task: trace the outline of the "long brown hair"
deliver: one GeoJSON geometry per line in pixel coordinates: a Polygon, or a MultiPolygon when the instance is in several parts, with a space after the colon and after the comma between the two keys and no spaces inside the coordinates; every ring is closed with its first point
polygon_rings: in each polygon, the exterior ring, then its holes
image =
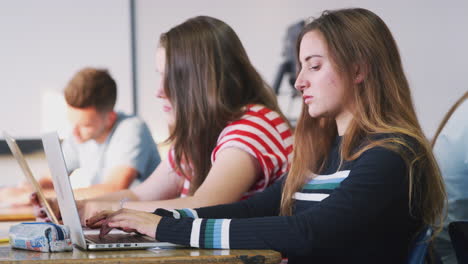
{"type": "MultiPolygon", "coordinates": [[[[328,50],[335,68],[342,75],[346,88],[347,96],[353,103],[353,118],[343,138],[340,150],[341,160],[355,160],[365,151],[376,146],[382,146],[401,154],[407,164],[409,172],[409,205],[412,212],[417,212],[424,225],[435,227],[442,222],[445,197],[445,190],[438,166],[432,154],[430,146],[421,129],[414,110],[408,82],[405,76],[397,46],[390,31],[382,20],[375,14],[367,10],[359,8],[325,11],[321,16],[305,26],[298,39],[297,46],[297,57],[302,38],[307,32],[314,31],[320,33],[328,46],[328,50]],[[366,73],[363,81],[359,85],[354,85],[356,68],[366,73]],[[381,140],[373,140],[372,135],[380,133],[390,135],[381,140]],[[408,137],[415,141],[416,145],[408,143],[408,137]]],[[[326,161],[333,140],[337,134],[335,120],[329,117],[311,118],[304,103],[295,135],[294,153],[291,170],[285,183],[281,206],[281,215],[291,215],[294,204],[292,195],[301,188],[311,174],[320,172],[326,161]]]]}
{"type": "Polygon", "coordinates": [[[175,113],[175,124],[172,130],[168,141],[173,143],[177,169],[185,175],[193,175],[189,191],[192,195],[205,179],[211,167],[210,154],[215,147],[219,134],[228,123],[241,117],[244,111],[244,107],[249,104],[261,104],[282,115],[272,90],[264,81],[252,65],[238,37],[231,27],[219,20],[211,17],[199,16],[190,19],[162,34],[160,38],[160,46],[165,48],[166,60],[164,82],[164,91],[173,106],[175,113]],[[191,165],[182,168],[182,163],[191,165]]]}
{"type": "Polygon", "coordinates": [[[460,105],[468,98],[468,91],[458,99],[446,114],[443,119],[438,128],[433,138],[431,143],[431,147],[434,147],[435,144],[439,135],[452,115],[459,106],[460,105]]]}

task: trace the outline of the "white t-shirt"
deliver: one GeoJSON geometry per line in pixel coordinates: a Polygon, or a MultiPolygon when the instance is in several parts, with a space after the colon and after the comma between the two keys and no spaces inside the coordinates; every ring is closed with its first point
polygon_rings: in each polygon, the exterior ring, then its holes
{"type": "Polygon", "coordinates": [[[81,144],[77,143],[75,138],[71,134],[63,140],[62,147],[64,156],[69,174],[77,169],[80,170],[70,178],[73,188],[87,187],[96,184],[103,183],[104,179],[111,169],[117,166],[128,166],[136,169],[139,173],[137,179],[139,181],[145,180],[154,170],[160,162],[160,157],[155,143],[147,126],[142,120],[135,116],[126,115],[122,113],[118,113],[118,117],[113,129],[104,143],[100,144],[93,140],[89,140],[81,144]]]}

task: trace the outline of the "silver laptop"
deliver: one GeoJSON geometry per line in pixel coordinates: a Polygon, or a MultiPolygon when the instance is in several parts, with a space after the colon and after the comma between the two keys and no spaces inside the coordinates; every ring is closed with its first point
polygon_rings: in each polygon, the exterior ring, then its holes
{"type": "Polygon", "coordinates": [[[177,245],[171,243],[159,242],[147,236],[138,235],[133,233],[131,234],[118,230],[113,230],[107,235],[103,239],[99,239],[98,230],[83,229],[81,225],[80,220],[68,174],[59,139],[56,132],[43,134],[42,141],[46,156],[52,176],[54,188],[57,194],[57,198],[63,221],[70,229],[72,240],[75,245],[86,250],[94,250],[139,249],[155,247],[176,247],[177,245]]]}
{"type": "Polygon", "coordinates": [[[49,219],[51,219],[54,223],[58,224],[58,220],[50,206],[44,194],[40,185],[37,181],[33,175],[31,170],[22,152],[16,142],[16,140],[3,130],[3,135],[14,157],[18,163],[24,174],[27,180],[31,185],[36,193],[40,201],[44,206],[46,210],[46,213],[49,219]]]}

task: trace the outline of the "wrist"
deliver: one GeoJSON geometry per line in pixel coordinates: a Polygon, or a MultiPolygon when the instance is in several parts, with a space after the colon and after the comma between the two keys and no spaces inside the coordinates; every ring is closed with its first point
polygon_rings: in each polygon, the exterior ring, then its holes
{"type": "MultiPolygon", "coordinates": [[[[112,202],[108,202],[109,207],[106,208],[109,208],[104,210],[107,210],[117,211],[121,209],[122,209],[121,204],[123,204],[119,201],[114,201],[112,202]]],[[[104,208],[106,207],[105,205],[104,208]]]]}
{"type": "Polygon", "coordinates": [[[118,204],[115,205],[119,207],[118,208],[117,210],[119,210],[125,208],[126,201],[127,203],[130,199],[128,197],[124,197],[126,198],[121,199],[118,204]]]}
{"type": "Polygon", "coordinates": [[[150,231],[151,235],[149,236],[153,237],[153,235],[155,240],[157,235],[156,236],[158,226],[160,221],[162,217],[161,217],[157,215],[153,215],[153,217],[154,221],[150,231]]]}

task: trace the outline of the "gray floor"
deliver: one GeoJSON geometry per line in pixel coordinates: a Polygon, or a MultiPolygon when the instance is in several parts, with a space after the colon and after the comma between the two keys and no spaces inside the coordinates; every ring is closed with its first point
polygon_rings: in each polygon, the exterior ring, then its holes
{"type": "MultiPolygon", "coordinates": [[[[5,186],[10,186],[15,185],[23,181],[26,181],[25,177],[16,161],[12,155],[0,155],[0,187],[5,186]]],[[[30,167],[33,174],[37,179],[45,175],[49,174],[49,170],[45,156],[43,152],[34,153],[25,155],[27,162],[30,167]]]]}

